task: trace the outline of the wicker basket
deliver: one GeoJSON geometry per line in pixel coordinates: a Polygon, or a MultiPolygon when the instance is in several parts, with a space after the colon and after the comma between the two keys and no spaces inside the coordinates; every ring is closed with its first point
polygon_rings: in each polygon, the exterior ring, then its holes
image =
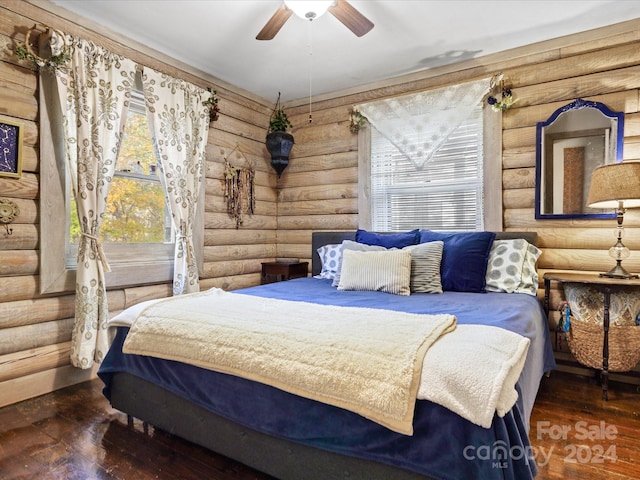
{"type": "MultiPolygon", "coordinates": [[[[579,363],[592,368],[602,369],[604,335],[603,326],[579,321],[572,318],[569,331],[567,333],[567,340],[570,350],[579,363]]],[[[626,372],[634,368],[640,360],[640,326],[621,326],[612,324],[609,329],[608,343],[609,347],[609,354],[608,358],[609,364],[608,370],[614,372],[626,372]]]]}

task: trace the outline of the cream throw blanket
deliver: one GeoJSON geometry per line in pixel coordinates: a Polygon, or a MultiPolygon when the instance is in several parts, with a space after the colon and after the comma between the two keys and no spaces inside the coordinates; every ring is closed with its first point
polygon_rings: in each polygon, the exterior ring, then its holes
{"type": "Polygon", "coordinates": [[[455,317],[451,315],[422,315],[376,309],[332,306],[257,297],[211,289],[207,291],[163,300],[146,307],[133,323],[124,344],[123,352],[175,360],[265,383],[289,392],[353,411],[400,433],[411,435],[414,409],[424,357],[428,349],[439,337],[455,328],[455,317]]]}

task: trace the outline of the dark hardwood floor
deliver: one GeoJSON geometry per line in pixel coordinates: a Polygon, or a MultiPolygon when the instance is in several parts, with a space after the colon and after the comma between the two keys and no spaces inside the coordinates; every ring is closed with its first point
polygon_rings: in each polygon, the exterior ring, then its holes
{"type": "MultiPolygon", "coordinates": [[[[128,429],[126,416],[111,408],[101,393],[102,382],[95,380],[0,409],[0,479],[86,480],[93,479],[170,480],[177,479],[266,480],[270,477],[151,427],[146,430],[138,420],[128,429]]],[[[543,380],[531,421],[530,440],[539,465],[539,480],[555,479],[640,479],[640,456],[636,453],[640,444],[640,395],[634,386],[616,383],[611,385],[609,402],[602,401],[600,386],[592,379],[556,372],[543,380]]]]}

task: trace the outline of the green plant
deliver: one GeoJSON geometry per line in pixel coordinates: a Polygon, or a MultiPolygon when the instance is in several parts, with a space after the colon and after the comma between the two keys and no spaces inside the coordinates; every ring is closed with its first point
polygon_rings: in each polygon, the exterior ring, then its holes
{"type": "Polygon", "coordinates": [[[277,101],[273,111],[270,117],[269,126],[269,133],[276,132],[286,132],[288,128],[292,127],[292,125],[283,109],[280,104],[280,93],[279,93],[277,101]]]}

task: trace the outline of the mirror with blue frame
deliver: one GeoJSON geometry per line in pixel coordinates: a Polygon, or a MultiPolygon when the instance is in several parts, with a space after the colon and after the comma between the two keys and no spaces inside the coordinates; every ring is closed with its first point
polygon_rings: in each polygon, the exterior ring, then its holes
{"type": "Polygon", "coordinates": [[[536,132],[536,164],[535,219],[613,218],[616,214],[588,207],[586,203],[593,169],[601,165],[622,161],[623,155],[624,127],[624,112],[614,112],[602,103],[578,99],[554,111],[547,121],[537,123],[536,132]]]}

